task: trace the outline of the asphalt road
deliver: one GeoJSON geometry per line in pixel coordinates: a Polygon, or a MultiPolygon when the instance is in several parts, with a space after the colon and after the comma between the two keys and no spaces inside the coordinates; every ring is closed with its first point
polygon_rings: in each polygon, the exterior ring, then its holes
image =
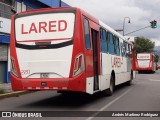
{"type": "MultiPolygon", "coordinates": [[[[145,73],[136,75],[136,78],[131,86],[121,85],[117,87],[116,88],[115,92],[112,96],[108,96],[106,97],[101,94],[96,94],[91,96],[89,95],[80,94],[62,95],[53,91],[41,91],[28,94],[22,95],[18,97],[13,97],[0,100],[0,111],[75,111],[79,112],[82,111],[94,111],[94,115],[93,113],[89,118],[89,116],[73,117],[64,117],[62,114],[61,117],[53,117],[55,118],[48,117],[44,119],[67,120],[94,120],[98,119],[103,120],[160,120],[160,117],[151,118],[147,117],[94,117],[102,111],[160,111],[160,70],[153,74],[151,74],[145,73]]],[[[38,120],[42,120],[45,118],[38,118],[38,120]]],[[[16,119],[18,118],[13,118],[16,119]]]]}

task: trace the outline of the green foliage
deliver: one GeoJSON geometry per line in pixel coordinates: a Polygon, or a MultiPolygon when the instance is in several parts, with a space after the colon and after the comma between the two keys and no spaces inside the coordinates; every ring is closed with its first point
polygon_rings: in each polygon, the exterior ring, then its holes
{"type": "Polygon", "coordinates": [[[4,94],[5,92],[5,90],[4,89],[0,89],[0,94],[4,94]]]}
{"type": "Polygon", "coordinates": [[[148,52],[153,52],[154,51],[155,43],[148,39],[149,38],[140,37],[136,37],[135,40],[135,48],[137,52],[137,53],[148,52]]]}
{"type": "Polygon", "coordinates": [[[155,62],[157,63],[159,60],[159,55],[156,54],[155,57],[155,62]]]}

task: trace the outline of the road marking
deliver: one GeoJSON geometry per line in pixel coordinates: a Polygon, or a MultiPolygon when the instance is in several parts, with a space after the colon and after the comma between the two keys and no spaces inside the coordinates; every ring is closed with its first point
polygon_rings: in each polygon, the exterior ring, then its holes
{"type": "Polygon", "coordinates": [[[133,81],[140,81],[144,80],[145,82],[145,80],[150,81],[160,82],[160,80],[156,79],[147,79],[143,78],[145,79],[138,79],[133,81]]]}
{"type": "Polygon", "coordinates": [[[160,80],[153,79],[149,79],[149,81],[151,81],[160,82],[160,80]]]}
{"type": "Polygon", "coordinates": [[[89,117],[85,120],[91,120],[96,116],[102,111],[103,111],[117,101],[122,97],[128,93],[132,88],[131,88],[125,92],[121,95],[107,104],[94,114],[90,117],[89,117]]]}

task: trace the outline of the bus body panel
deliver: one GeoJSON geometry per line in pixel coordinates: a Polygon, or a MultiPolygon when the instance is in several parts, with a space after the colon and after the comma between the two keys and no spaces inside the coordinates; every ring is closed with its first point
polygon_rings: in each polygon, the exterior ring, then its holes
{"type": "MultiPolygon", "coordinates": [[[[102,89],[103,91],[106,87],[109,88],[110,80],[112,71],[116,72],[115,73],[115,85],[118,85],[125,82],[130,80],[131,74],[131,72],[132,70],[134,75],[135,73],[132,68],[132,57],[130,56],[126,56],[128,57],[124,56],[120,55],[121,56],[114,55],[107,53],[108,54],[104,53],[101,52],[101,62],[102,60],[101,67],[101,79],[102,77],[101,82],[102,89]]],[[[115,35],[119,36],[120,40],[119,38],[120,45],[121,45],[122,45],[124,40],[123,36],[122,36],[118,33],[116,32],[108,26],[104,24],[104,23],[100,21],[100,25],[102,26],[108,31],[114,34],[115,35]]],[[[132,77],[135,78],[135,75],[132,77]]],[[[123,46],[121,46],[119,46],[121,47],[123,46]]]]}
{"type": "Polygon", "coordinates": [[[18,60],[19,60],[19,64],[22,78],[39,78],[42,76],[39,74],[43,73],[47,73],[49,78],[68,78],[69,76],[71,62],[73,47],[73,45],[72,45],[57,49],[47,49],[42,51],[36,50],[32,51],[30,50],[26,50],[18,48],[16,48],[18,60]]]}
{"type": "Polygon", "coordinates": [[[33,78],[32,79],[24,78],[23,79],[15,77],[12,73],[11,75],[12,89],[16,91],[23,90],[54,90],[71,91],[78,91],[85,92],[85,90],[84,83],[80,81],[84,79],[85,79],[85,75],[83,74],[81,74],[77,76],[74,78],[59,78],[43,79],[45,78],[41,79],[33,78]]]}
{"type": "Polygon", "coordinates": [[[156,71],[156,63],[154,61],[154,54],[152,53],[137,53],[137,58],[136,56],[135,62],[136,70],[139,71],[156,71]]]}
{"type": "Polygon", "coordinates": [[[68,8],[55,8],[36,10],[19,13],[12,17],[11,42],[11,63],[12,69],[11,76],[12,90],[45,90],[68,91],[75,91],[84,92],[92,94],[98,91],[102,91],[108,89],[110,84],[110,80],[112,72],[116,73],[115,74],[115,85],[123,83],[130,80],[132,70],[131,65],[131,60],[127,57],[121,55],[119,56],[108,53],[102,53],[100,44],[100,27],[103,26],[106,30],[119,37],[120,39],[120,47],[124,47],[121,45],[124,41],[129,44],[120,34],[116,32],[111,28],[96,19],[82,10],[78,8],[66,7],[68,8]],[[88,20],[89,24],[90,36],[91,49],[86,49],[85,43],[84,26],[84,17],[88,20]],[[74,29],[75,30],[71,29],[67,31],[73,30],[73,33],[67,34],[67,32],[62,35],[58,33],[54,33],[54,35],[49,33],[45,34],[44,32],[48,31],[53,32],[58,31],[61,33],[68,29],[66,24],[63,20],[63,17],[67,21],[74,22],[74,29]],[[24,22],[24,24],[16,25],[15,20],[18,19],[17,24],[21,22],[25,21],[25,19],[20,20],[21,17],[24,18],[29,15],[28,19],[32,17],[36,19],[39,17],[40,18],[47,22],[44,23],[38,19],[38,23],[34,22],[24,22]],[[56,44],[54,45],[68,41],[72,41],[69,45],[61,47],[55,48],[44,48],[49,44],[56,44]],[[72,17],[68,20],[65,15],[71,15],[67,13],[74,13],[75,18],[73,21],[72,17]],[[27,45],[32,46],[33,44],[37,44],[37,46],[42,48],[37,48],[30,47],[31,49],[26,48],[27,45]],[[58,22],[54,22],[50,19],[52,14],[58,22]],[[17,36],[14,34],[16,33],[22,34],[17,36]],[[42,13],[46,17],[40,16],[42,13]],[[26,45],[18,45],[17,43],[22,44],[26,45]],[[48,18],[46,14],[50,14],[48,18]],[[31,36],[30,33],[35,33],[31,36]],[[51,26],[47,28],[48,24],[51,26]],[[38,36],[34,37],[37,33],[38,36]],[[26,25],[31,27],[25,27],[26,25]],[[69,37],[73,34],[73,37],[69,37]],[[59,17],[56,18],[57,14],[59,17]],[[18,29],[15,30],[16,26],[18,29]],[[40,31],[43,32],[41,35],[40,31]],[[53,36],[58,36],[57,38],[53,36]],[[26,35],[23,37],[23,34],[26,35]],[[64,13],[63,15],[60,13],[64,13]],[[17,31],[20,30],[21,32],[17,31]],[[56,16],[53,15],[56,14],[56,16]],[[39,36],[42,35],[42,37],[39,36]],[[47,37],[44,36],[47,35],[47,37]],[[19,40],[16,39],[19,38],[19,40]]]}

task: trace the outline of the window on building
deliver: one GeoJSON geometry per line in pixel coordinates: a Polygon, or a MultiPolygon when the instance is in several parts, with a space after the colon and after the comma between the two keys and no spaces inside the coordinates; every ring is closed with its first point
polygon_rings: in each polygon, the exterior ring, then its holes
{"type": "Polygon", "coordinates": [[[107,53],[108,51],[107,38],[107,33],[105,29],[101,28],[100,29],[100,38],[101,48],[101,52],[107,53]]]}
{"type": "Polygon", "coordinates": [[[29,6],[26,6],[26,10],[33,10],[33,8],[29,6]]]}
{"type": "Polygon", "coordinates": [[[0,3],[3,3],[7,5],[12,6],[12,1],[14,0],[0,0],[0,3]]]}
{"type": "Polygon", "coordinates": [[[89,21],[85,18],[84,19],[84,31],[85,39],[85,43],[86,49],[91,49],[90,35],[89,21]]]}
{"type": "Polygon", "coordinates": [[[17,13],[22,11],[22,6],[20,2],[16,2],[15,8],[16,6],[16,11],[17,13]]]}
{"type": "Polygon", "coordinates": [[[27,6],[22,2],[16,2],[15,4],[16,12],[22,12],[27,10],[27,6]]]}
{"type": "Polygon", "coordinates": [[[11,10],[12,6],[11,8],[12,4],[8,1],[7,3],[7,0],[4,1],[0,0],[0,17],[6,18],[10,19],[12,14],[11,10]]]}

